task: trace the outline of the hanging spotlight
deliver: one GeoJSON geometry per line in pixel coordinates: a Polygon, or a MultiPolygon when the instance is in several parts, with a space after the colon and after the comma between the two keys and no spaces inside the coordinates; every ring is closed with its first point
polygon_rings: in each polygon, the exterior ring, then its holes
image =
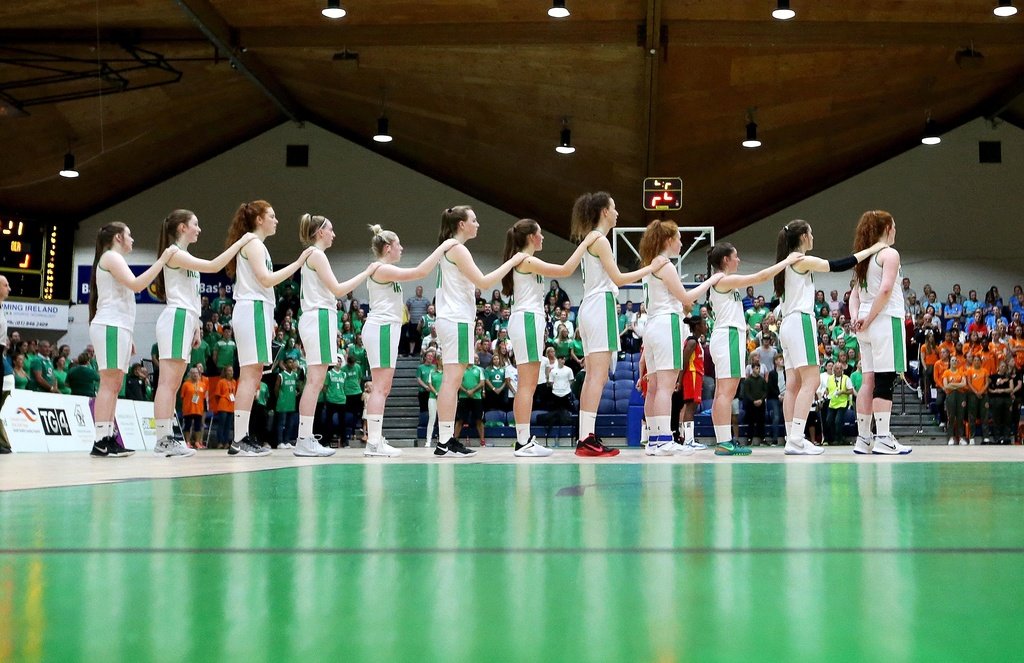
{"type": "Polygon", "coordinates": [[[63,169],[59,171],[59,175],[66,178],[77,178],[79,174],[75,167],[75,159],[73,154],[70,151],[64,155],[63,169]]]}
{"type": "Polygon", "coordinates": [[[780,20],[789,20],[795,17],[796,12],[790,9],[790,4],[789,0],[777,0],[777,8],[772,13],[773,18],[780,20]]]}
{"type": "Polygon", "coordinates": [[[565,0],[553,0],[552,6],[547,12],[550,17],[555,18],[567,18],[570,14],[569,10],[565,6],[565,0]]]}
{"type": "Polygon", "coordinates": [[[321,12],[324,17],[331,19],[339,19],[344,17],[347,13],[345,9],[341,8],[340,4],[340,0],[327,0],[327,5],[321,12]]]}
{"type": "Polygon", "coordinates": [[[1007,17],[1015,15],[1017,13],[1017,9],[1013,5],[1012,0],[999,0],[998,5],[993,11],[996,16],[1003,17],[1007,17]]]}
{"type": "Polygon", "coordinates": [[[926,122],[924,135],[921,140],[922,144],[927,145],[936,145],[942,142],[936,123],[931,117],[929,112],[926,122]]]}
{"type": "Polygon", "coordinates": [[[743,148],[756,148],[761,147],[762,143],[757,137],[757,125],[754,119],[755,108],[750,108],[747,113],[748,121],[746,125],[746,137],[742,144],[743,148]]]}
{"type": "Polygon", "coordinates": [[[569,155],[575,152],[576,148],[572,145],[571,136],[571,130],[568,125],[568,118],[563,118],[563,127],[560,134],[560,140],[558,146],[555,147],[557,153],[569,155]]]}
{"type": "Polygon", "coordinates": [[[375,135],[373,136],[373,140],[380,143],[387,143],[392,141],[393,139],[389,132],[389,122],[386,116],[383,115],[377,119],[377,130],[375,135]]]}

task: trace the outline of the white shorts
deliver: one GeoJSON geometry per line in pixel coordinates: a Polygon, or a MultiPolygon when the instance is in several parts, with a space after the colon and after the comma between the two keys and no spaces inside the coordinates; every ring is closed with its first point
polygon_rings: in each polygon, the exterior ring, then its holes
{"type": "Polygon", "coordinates": [[[802,312],[794,312],[785,316],[782,321],[779,333],[779,344],[784,357],[784,365],[786,369],[795,369],[807,366],[819,366],[816,336],[816,323],[813,315],[802,312]]]}
{"type": "Polygon", "coordinates": [[[89,330],[90,340],[94,348],[97,365],[99,370],[119,370],[127,373],[132,352],[133,334],[131,330],[115,326],[96,323],[91,323],[89,330]]]}
{"type": "Polygon", "coordinates": [[[159,360],[168,359],[188,361],[191,355],[192,345],[196,332],[200,327],[199,317],[186,309],[174,307],[166,307],[159,317],[156,328],[156,336],[159,360]]]}
{"type": "Polygon", "coordinates": [[[386,368],[396,368],[397,355],[400,335],[401,335],[401,323],[394,322],[382,323],[368,321],[363,325],[362,336],[368,362],[371,369],[386,368]]]}
{"type": "Polygon", "coordinates": [[[545,317],[543,313],[519,311],[512,313],[509,319],[508,334],[512,346],[513,354],[517,363],[535,363],[541,361],[545,347],[545,317]]]}
{"type": "Polygon", "coordinates": [[[610,352],[617,353],[620,349],[618,325],[618,306],[615,295],[611,291],[594,295],[584,300],[579,307],[577,314],[577,321],[585,355],[597,352],[610,352]]]}
{"type": "Polygon", "coordinates": [[[906,372],[907,368],[904,319],[883,314],[878,315],[866,331],[857,332],[857,336],[860,346],[862,373],[906,372]]]}
{"type": "Polygon", "coordinates": [[[237,300],[232,317],[232,323],[237,349],[239,367],[256,364],[269,365],[273,359],[270,355],[270,346],[274,327],[273,316],[273,305],[262,300],[237,300]]]}
{"type": "Polygon", "coordinates": [[[716,327],[712,332],[709,342],[710,355],[714,364],[716,379],[739,378],[744,377],[745,360],[745,345],[746,331],[735,327],[716,327]]]}
{"type": "Polygon", "coordinates": [[[645,328],[643,338],[644,356],[648,372],[665,371],[673,370],[678,371],[683,369],[683,346],[688,335],[688,329],[678,313],[670,313],[649,318],[645,328]]]}
{"type": "Polygon", "coordinates": [[[439,341],[443,364],[457,364],[466,365],[475,363],[475,354],[472,339],[473,322],[457,322],[445,319],[438,319],[435,323],[435,328],[439,341]]]}
{"type": "Polygon", "coordinates": [[[299,336],[304,349],[307,365],[333,365],[337,364],[338,315],[336,309],[319,309],[305,313],[299,318],[298,327],[299,336]]]}

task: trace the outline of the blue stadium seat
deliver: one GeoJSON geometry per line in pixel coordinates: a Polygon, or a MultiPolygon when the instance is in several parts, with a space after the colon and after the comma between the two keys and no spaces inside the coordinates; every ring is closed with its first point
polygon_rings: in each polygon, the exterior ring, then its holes
{"type": "Polygon", "coordinates": [[[613,414],[616,410],[615,399],[611,398],[606,398],[602,397],[599,407],[598,412],[600,414],[613,414]]]}
{"type": "Polygon", "coordinates": [[[634,380],[635,373],[634,366],[625,362],[621,362],[616,365],[614,373],[614,380],[634,380]]]}
{"type": "Polygon", "coordinates": [[[489,410],[484,413],[484,420],[485,426],[490,423],[500,423],[503,427],[507,422],[507,416],[505,412],[496,410],[489,410]]]}
{"type": "Polygon", "coordinates": [[[634,389],[635,381],[622,379],[617,379],[614,381],[615,389],[615,399],[624,398],[629,398],[629,397],[634,389]]]}
{"type": "Polygon", "coordinates": [[[629,412],[630,404],[630,398],[616,398],[615,401],[616,405],[615,410],[616,414],[626,414],[629,412]]]}

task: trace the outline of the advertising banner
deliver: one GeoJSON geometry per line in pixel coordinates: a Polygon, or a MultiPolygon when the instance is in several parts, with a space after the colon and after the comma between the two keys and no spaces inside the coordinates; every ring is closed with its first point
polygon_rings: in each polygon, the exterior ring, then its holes
{"type": "Polygon", "coordinates": [[[69,325],[69,306],[65,304],[31,303],[6,301],[1,305],[10,329],[41,329],[67,331],[69,325]]]}
{"type": "Polygon", "coordinates": [[[0,414],[0,418],[14,452],[90,451],[94,440],[95,427],[88,398],[84,397],[19,390],[15,390],[7,399],[0,414]]]}

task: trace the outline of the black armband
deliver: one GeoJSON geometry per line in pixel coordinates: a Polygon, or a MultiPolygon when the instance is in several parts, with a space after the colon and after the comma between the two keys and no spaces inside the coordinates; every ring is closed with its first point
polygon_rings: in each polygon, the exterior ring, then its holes
{"type": "Polygon", "coordinates": [[[850,255],[843,258],[832,260],[828,260],[829,267],[831,272],[847,271],[855,267],[858,261],[854,255],[850,255]]]}

